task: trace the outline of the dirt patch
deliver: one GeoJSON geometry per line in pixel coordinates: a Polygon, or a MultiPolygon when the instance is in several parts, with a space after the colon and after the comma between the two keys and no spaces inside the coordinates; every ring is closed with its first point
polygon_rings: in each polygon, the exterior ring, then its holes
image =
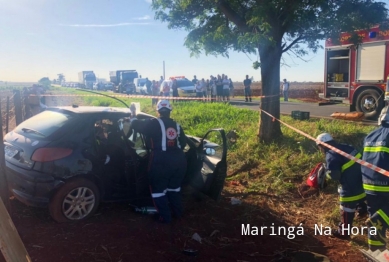
{"type": "Polygon", "coordinates": [[[184,197],[185,215],[181,220],[176,220],[170,225],[160,224],[153,221],[150,215],[142,215],[134,212],[132,207],[126,204],[102,204],[96,215],[84,222],[64,224],[58,224],[51,219],[47,210],[28,207],[15,200],[11,200],[12,210],[11,216],[26,247],[33,261],[44,262],[61,261],[65,262],[80,261],[131,261],[135,258],[139,261],[291,261],[291,250],[305,250],[328,255],[332,261],[363,261],[362,257],[349,242],[313,234],[314,217],[318,210],[312,209],[310,214],[306,208],[319,206],[316,197],[306,198],[292,196],[288,199],[268,194],[241,194],[244,187],[241,183],[227,183],[221,202],[216,202],[204,197],[201,202],[189,195],[184,197]],[[278,228],[290,226],[298,226],[301,222],[304,228],[304,234],[291,237],[277,232],[278,228]],[[260,227],[267,226],[268,228],[258,235],[242,235],[242,224],[260,227]],[[303,208],[294,210],[289,205],[292,200],[306,206],[303,208]],[[186,249],[197,250],[197,256],[193,257],[182,253],[186,249]],[[243,203],[239,205],[231,205],[231,196],[240,199],[243,203]],[[202,239],[200,243],[191,238],[196,232],[202,239]],[[272,227],[276,230],[276,235],[271,235],[272,227]]]}

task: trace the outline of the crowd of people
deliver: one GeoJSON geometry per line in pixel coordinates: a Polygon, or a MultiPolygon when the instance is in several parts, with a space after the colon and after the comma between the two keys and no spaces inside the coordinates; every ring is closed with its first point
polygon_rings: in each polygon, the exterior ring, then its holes
{"type": "MultiPolygon", "coordinates": [[[[219,74],[216,76],[211,75],[208,80],[204,78],[198,79],[195,74],[191,81],[195,88],[196,96],[200,100],[204,101],[219,102],[226,102],[230,101],[230,97],[234,98],[234,84],[232,80],[227,75],[223,74],[221,75],[219,74]]],[[[162,75],[159,80],[155,80],[146,82],[146,86],[148,94],[155,96],[162,96],[167,97],[172,95],[174,97],[179,97],[178,89],[177,78],[171,78],[171,81],[166,81],[162,75]]],[[[252,82],[247,75],[245,80],[243,81],[245,88],[245,96],[246,102],[252,102],[251,93],[251,86],[252,82]]],[[[153,99],[153,104],[156,104],[157,99],[153,99]]]]}
{"type": "Polygon", "coordinates": [[[204,97],[210,99],[211,101],[226,102],[230,101],[230,96],[234,97],[234,88],[233,81],[227,75],[224,74],[215,76],[211,75],[209,79],[202,78],[201,80],[197,79],[196,74],[191,82],[194,84],[196,92],[196,97],[200,98],[204,97]]]}
{"type": "MultiPolygon", "coordinates": [[[[210,75],[209,79],[203,79],[205,78],[198,79],[195,74],[191,81],[195,88],[196,96],[199,100],[215,102],[230,102],[230,97],[234,98],[234,83],[227,75],[223,74],[222,75],[218,74],[217,76],[210,75]]],[[[170,78],[171,81],[166,81],[162,75],[159,80],[150,81],[147,79],[146,85],[148,94],[155,96],[161,96],[168,97],[171,95],[174,97],[179,97],[178,89],[177,78],[170,78]]],[[[243,81],[244,89],[245,102],[252,102],[252,89],[251,91],[252,80],[247,74],[246,77],[243,81]]],[[[280,89],[286,103],[288,100],[289,86],[290,86],[289,82],[284,78],[280,89]]],[[[156,104],[157,99],[153,99],[153,104],[156,104]]]]}

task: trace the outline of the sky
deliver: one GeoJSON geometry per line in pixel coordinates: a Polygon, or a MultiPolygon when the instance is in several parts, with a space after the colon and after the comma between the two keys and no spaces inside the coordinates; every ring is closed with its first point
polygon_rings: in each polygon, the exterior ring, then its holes
{"type": "MultiPolygon", "coordinates": [[[[42,77],[57,78],[57,74],[61,73],[65,75],[67,81],[78,81],[78,72],[93,70],[98,78],[109,79],[109,71],[136,69],[139,74],[152,80],[158,80],[163,74],[163,64],[165,64],[165,77],[176,76],[185,76],[191,80],[195,74],[199,78],[207,78],[211,75],[226,74],[234,81],[243,81],[246,74],[260,82],[260,70],[253,70],[252,65],[257,59],[256,55],[248,55],[243,53],[231,52],[229,58],[202,55],[198,58],[190,57],[190,51],[183,46],[187,32],[182,30],[169,30],[166,23],[154,19],[154,13],[150,6],[151,0],[4,0],[0,0],[0,81],[26,82],[37,81],[42,77]]],[[[307,81],[322,82],[324,77],[324,51],[320,50],[315,54],[311,53],[304,58],[307,62],[283,54],[285,65],[281,67],[281,79],[285,78],[291,81],[307,81]]]]}

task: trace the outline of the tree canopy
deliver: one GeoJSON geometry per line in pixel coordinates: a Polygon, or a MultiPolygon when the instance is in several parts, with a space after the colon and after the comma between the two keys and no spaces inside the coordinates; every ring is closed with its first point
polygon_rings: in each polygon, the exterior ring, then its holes
{"type": "Polygon", "coordinates": [[[64,74],[61,73],[56,75],[58,76],[57,80],[59,84],[60,83],[61,84],[64,80],[65,82],[65,78],[64,74]]]}
{"type": "Polygon", "coordinates": [[[51,80],[47,77],[45,77],[41,78],[38,82],[38,83],[46,88],[49,88],[51,84],[51,80]]]}
{"type": "MultiPolygon", "coordinates": [[[[320,47],[320,41],[328,38],[337,39],[341,32],[351,32],[355,30],[366,29],[378,24],[383,25],[387,23],[388,13],[385,3],[367,0],[229,0],[152,0],[152,6],[156,18],[166,23],[169,29],[183,29],[189,32],[183,44],[190,50],[191,56],[197,56],[203,52],[207,55],[217,55],[228,56],[231,51],[250,53],[257,53],[260,60],[254,63],[254,67],[261,67],[262,93],[266,97],[262,99],[261,108],[279,119],[280,113],[280,105],[278,96],[280,85],[280,65],[282,54],[288,51],[299,57],[306,55],[309,50],[316,52],[320,47]]],[[[259,136],[261,140],[270,142],[281,135],[279,123],[262,113],[259,136]]]]}

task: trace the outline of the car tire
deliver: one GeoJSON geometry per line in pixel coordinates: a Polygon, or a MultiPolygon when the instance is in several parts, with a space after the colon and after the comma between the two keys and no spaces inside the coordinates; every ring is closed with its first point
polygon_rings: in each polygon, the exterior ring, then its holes
{"type": "Polygon", "coordinates": [[[380,96],[379,92],[373,89],[369,89],[362,91],[358,96],[356,100],[356,110],[360,112],[363,112],[366,119],[376,120],[378,117],[384,105],[383,99],[380,98],[380,96]],[[375,106],[374,110],[366,108],[364,103],[367,99],[371,100],[375,105],[375,106]]]}
{"type": "Polygon", "coordinates": [[[55,221],[60,223],[67,222],[78,221],[86,219],[93,215],[97,209],[100,201],[100,193],[98,187],[90,180],[83,178],[76,178],[69,181],[59,188],[50,200],[49,207],[49,211],[51,216],[55,221]]]}

